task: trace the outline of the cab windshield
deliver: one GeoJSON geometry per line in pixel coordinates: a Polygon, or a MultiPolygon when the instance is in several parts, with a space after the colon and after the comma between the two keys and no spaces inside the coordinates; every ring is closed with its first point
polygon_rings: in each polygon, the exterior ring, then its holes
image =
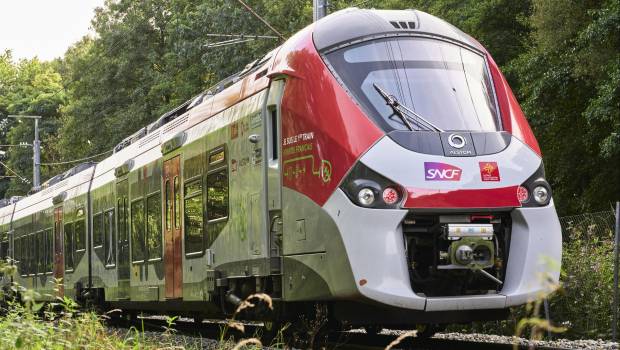
{"type": "Polygon", "coordinates": [[[380,86],[400,103],[443,130],[476,131],[496,131],[500,129],[495,98],[484,58],[479,54],[458,45],[434,39],[411,37],[399,37],[374,40],[347,47],[327,54],[327,60],[335,72],[353,96],[373,119],[387,132],[394,130],[409,130],[402,120],[386,102],[385,98],[376,90],[375,85],[380,86]]]}

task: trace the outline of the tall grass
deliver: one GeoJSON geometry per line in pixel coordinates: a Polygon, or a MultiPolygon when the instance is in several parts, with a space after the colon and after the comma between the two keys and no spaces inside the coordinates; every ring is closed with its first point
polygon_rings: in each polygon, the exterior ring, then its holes
{"type": "MultiPolygon", "coordinates": [[[[133,326],[126,330],[108,327],[105,322],[110,318],[106,314],[100,315],[92,311],[80,310],[79,306],[72,298],[64,297],[44,296],[55,301],[48,303],[40,303],[41,295],[34,291],[26,289],[14,283],[0,295],[0,349],[56,350],[65,349],[143,349],[147,350],[180,349],[201,349],[201,342],[175,335],[174,324],[176,317],[167,318],[167,327],[155,336],[147,335],[143,325],[139,329],[133,326]],[[18,294],[20,298],[10,298],[18,294]]],[[[256,294],[249,297],[238,308],[232,318],[225,325],[220,334],[217,350],[244,349],[262,349],[262,343],[255,337],[236,342],[227,334],[229,329],[234,328],[243,333],[243,324],[236,322],[233,318],[244,309],[254,307],[257,301],[263,302],[272,307],[271,297],[263,294],[256,294]]],[[[7,275],[14,273],[14,267],[0,262],[0,273],[7,275]]],[[[61,281],[56,281],[56,292],[61,281]]],[[[120,312],[120,310],[113,310],[110,312],[120,312]]]]}

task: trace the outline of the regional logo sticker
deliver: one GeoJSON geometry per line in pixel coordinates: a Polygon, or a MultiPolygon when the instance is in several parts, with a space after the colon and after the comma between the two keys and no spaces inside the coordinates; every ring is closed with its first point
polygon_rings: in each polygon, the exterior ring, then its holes
{"type": "Polygon", "coordinates": [[[479,162],[480,172],[482,181],[500,181],[499,167],[498,166],[496,162],[479,162]]]}

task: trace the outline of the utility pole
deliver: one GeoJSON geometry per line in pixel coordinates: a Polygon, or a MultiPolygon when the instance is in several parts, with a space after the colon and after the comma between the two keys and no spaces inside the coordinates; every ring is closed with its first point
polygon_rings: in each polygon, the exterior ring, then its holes
{"type": "Polygon", "coordinates": [[[313,0],[313,21],[315,22],[319,20],[327,15],[328,0],[313,0]]]}
{"type": "Polygon", "coordinates": [[[34,119],[35,123],[34,140],[33,145],[33,186],[35,190],[38,190],[40,186],[40,152],[39,129],[39,125],[38,123],[41,116],[12,115],[11,115],[7,116],[11,118],[22,119],[20,118],[34,119]]]}

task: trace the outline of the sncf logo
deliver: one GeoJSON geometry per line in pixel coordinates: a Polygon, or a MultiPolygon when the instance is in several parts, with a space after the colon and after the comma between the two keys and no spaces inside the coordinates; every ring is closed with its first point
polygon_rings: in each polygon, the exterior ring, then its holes
{"type": "Polygon", "coordinates": [[[449,164],[434,162],[424,162],[425,174],[425,180],[436,181],[460,181],[462,170],[461,168],[449,164]]]}

